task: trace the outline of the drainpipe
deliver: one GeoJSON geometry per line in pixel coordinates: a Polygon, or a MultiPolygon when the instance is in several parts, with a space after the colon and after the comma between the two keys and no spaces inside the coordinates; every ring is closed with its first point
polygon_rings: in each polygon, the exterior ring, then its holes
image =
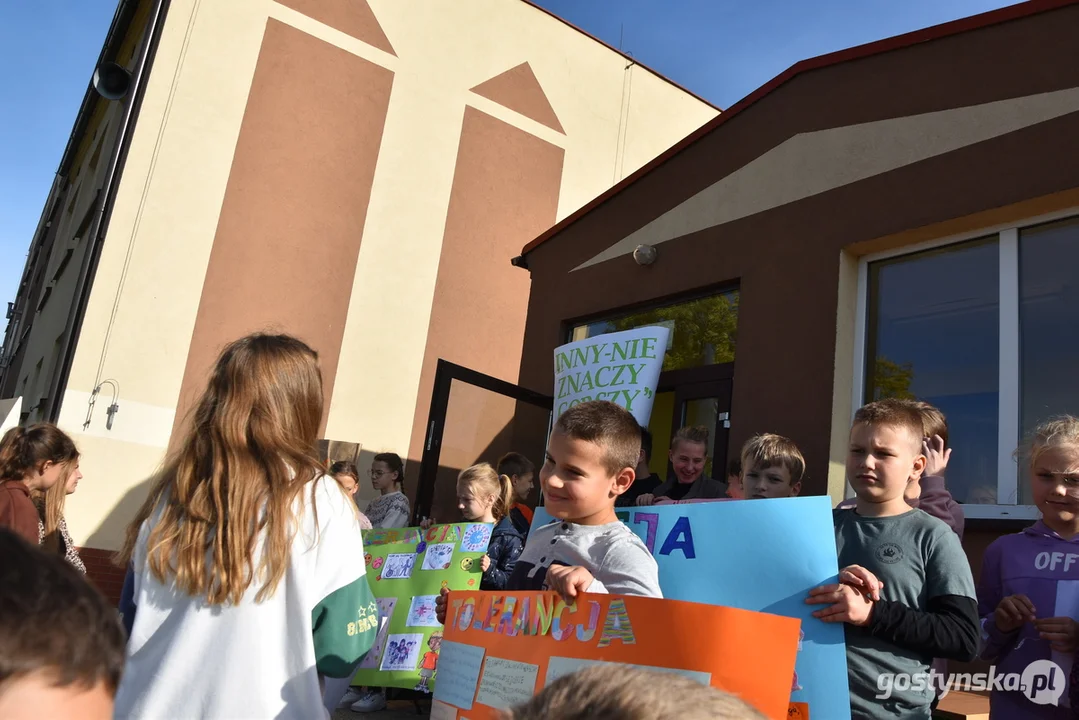
{"type": "MultiPolygon", "coordinates": [[[[133,74],[128,103],[117,132],[117,138],[100,194],[101,203],[89,230],[90,245],[84,255],[74,294],[75,302],[69,312],[60,349],[58,369],[53,375],[48,389],[46,419],[54,423],[58,422],[62,401],[61,395],[68,383],[75,350],[75,339],[80,333],[117,190],[131,140],[131,135],[145,92],[145,81],[158,46],[170,0],[155,0],[140,58],[133,74]]],[[[73,137],[68,147],[77,141],[73,137]]]]}

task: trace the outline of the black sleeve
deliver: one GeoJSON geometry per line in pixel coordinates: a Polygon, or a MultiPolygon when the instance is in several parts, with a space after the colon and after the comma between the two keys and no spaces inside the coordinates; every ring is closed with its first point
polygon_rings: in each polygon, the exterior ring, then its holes
{"type": "Polygon", "coordinates": [[[866,629],[869,634],[906,649],[922,653],[930,657],[969,662],[975,659],[979,650],[980,626],[976,600],[972,598],[954,595],[943,595],[928,600],[926,611],[915,610],[900,603],[882,600],[875,602],[870,621],[866,629]]]}

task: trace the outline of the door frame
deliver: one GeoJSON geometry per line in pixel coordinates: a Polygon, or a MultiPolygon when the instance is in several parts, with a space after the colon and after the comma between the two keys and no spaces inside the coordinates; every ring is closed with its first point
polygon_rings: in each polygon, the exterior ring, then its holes
{"type": "Polygon", "coordinates": [[[416,491],[416,496],[413,504],[411,524],[418,525],[420,518],[427,514],[433,497],[451,391],[454,380],[546,409],[553,413],[554,398],[443,359],[439,358],[436,369],[416,491]]]}

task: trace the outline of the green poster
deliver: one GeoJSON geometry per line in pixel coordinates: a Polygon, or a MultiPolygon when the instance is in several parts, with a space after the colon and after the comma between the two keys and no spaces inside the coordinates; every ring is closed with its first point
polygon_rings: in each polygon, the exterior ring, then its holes
{"type": "Polygon", "coordinates": [[[375,644],[361,663],[351,684],[372,687],[397,687],[432,692],[443,628],[435,616],[435,600],[443,586],[451,590],[480,590],[481,558],[486,553],[493,528],[492,524],[462,523],[434,526],[425,531],[417,528],[367,530],[363,533],[367,577],[379,608],[381,623],[375,644]]]}

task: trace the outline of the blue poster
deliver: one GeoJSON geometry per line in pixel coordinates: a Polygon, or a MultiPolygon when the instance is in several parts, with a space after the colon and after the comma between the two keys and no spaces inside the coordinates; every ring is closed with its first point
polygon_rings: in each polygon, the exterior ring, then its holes
{"type": "MultiPolygon", "coordinates": [[[[650,507],[619,509],[616,514],[642,539],[658,561],[661,588],[666,598],[719,605],[800,618],[803,632],[792,685],[792,717],[807,716],[815,719],[850,720],[849,696],[843,623],[824,623],[811,615],[823,606],[805,604],[810,589],[838,581],[838,566],[830,500],[826,495],[805,497],[763,500],[670,504],[650,507]]],[[[535,512],[532,529],[551,522],[551,517],[541,506],[535,512]]]]}

